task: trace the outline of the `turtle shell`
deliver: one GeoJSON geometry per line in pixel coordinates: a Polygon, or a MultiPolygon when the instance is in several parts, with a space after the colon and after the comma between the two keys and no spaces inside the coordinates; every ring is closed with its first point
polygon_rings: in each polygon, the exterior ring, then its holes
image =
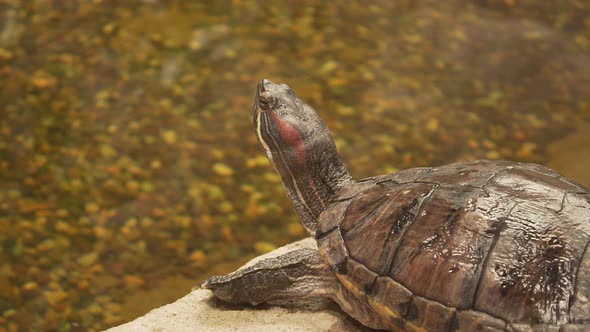
{"type": "Polygon", "coordinates": [[[326,210],[320,215],[316,237],[321,254],[355,302],[379,317],[387,328],[394,329],[440,331],[458,330],[463,331],[524,331],[535,330],[576,331],[590,328],[590,195],[588,189],[572,182],[553,171],[540,165],[490,161],[475,161],[434,168],[417,168],[359,181],[337,193],[326,210]]]}

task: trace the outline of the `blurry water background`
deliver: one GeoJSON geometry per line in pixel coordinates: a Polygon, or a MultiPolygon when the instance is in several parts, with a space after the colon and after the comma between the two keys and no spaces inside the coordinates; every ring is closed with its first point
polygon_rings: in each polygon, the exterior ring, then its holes
{"type": "Polygon", "coordinates": [[[508,0],[288,1],[30,0],[0,0],[0,331],[94,331],[122,323],[188,293],[193,284],[214,273],[228,272],[246,259],[306,236],[275,175],[259,148],[252,126],[251,105],[257,81],[263,78],[288,83],[299,96],[319,111],[331,129],[343,158],[356,179],[406,168],[478,158],[503,159],[548,164],[588,186],[590,161],[590,0],[508,0]]]}

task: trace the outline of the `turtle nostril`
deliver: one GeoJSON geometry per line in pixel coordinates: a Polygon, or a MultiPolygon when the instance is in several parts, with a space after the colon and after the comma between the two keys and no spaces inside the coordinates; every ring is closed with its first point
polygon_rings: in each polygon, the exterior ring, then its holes
{"type": "Polygon", "coordinates": [[[261,80],[258,86],[258,90],[260,94],[261,93],[267,91],[266,87],[264,86],[270,83],[270,81],[266,79],[262,79],[264,80],[261,80]]]}

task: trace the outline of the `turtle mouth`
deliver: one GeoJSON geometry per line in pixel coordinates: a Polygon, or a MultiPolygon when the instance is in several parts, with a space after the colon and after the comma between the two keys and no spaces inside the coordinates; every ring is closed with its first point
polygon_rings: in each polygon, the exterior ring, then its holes
{"type": "Polygon", "coordinates": [[[261,93],[266,91],[265,86],[265,84],[271,83],[270,81],[266,79],[262,79],[258,84],[257,89],[257,96],[261,93]]]}
{"type": "Polygon", "coordinates": [[[269,140],[268,133],[270,129],[269,127],[270,125],[267,117],[268,113],[264,109],[263,105],[261,105],[261,94],[267,92],[267,88],[265,88],[265,84],[271,83],[268,79],[263,79],[258,83],[255,96],[254,101],[252,116],[253,124],[257,134],[260,143],[262,147],[268,158],[272,161],[271,149],[267,142],[269,140]]]}
{"type": "Polygon", "coordinates": [[[259,126],[258,122],[262,121],[266,116],[267,111],[271,111],[272,108],[267,99],[270,93],[269,87],[274,83],[267,79],[263,79],[258,83],[254,100],[252,112],[254,127],[259,126]]]}
{"type": "Polygon", "coordinates": [[[270,92],[269,88],[273,83],[267,79],[263,79],[258,83],[256,92],[255,101],[255,106],[259,112],[264,112],[262,111],[270,110],[271,106],[269,102],[270,92]]]}
{"type": "Polygon", "coordinates": [[[263,110],[261,109],[260,100],[260,94],[265,91],[266,91],[264,87],[264,79],[258,83],[254,100],[252,112],[253,120],[254,127],[257,127],[259,119],[263,110]]]}
{"type": "Polygon", "coordinates": [[[258,84],[257,86],[255,100],[255,104],[260,104],[260,98],[261,94],[269,90],[264,86],[272,82],[266,79],[262,79],[258,84]]]}

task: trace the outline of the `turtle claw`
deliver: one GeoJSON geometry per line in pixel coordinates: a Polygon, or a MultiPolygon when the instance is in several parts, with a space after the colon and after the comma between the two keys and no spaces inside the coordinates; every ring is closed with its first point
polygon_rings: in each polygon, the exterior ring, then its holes
{"type": "Polygon", "coordinates": [[[208,280],[205,280],[205,281],[195,284],[191,289],[191,291],[193,291],[201,289],[209,289],[208,285],[208,280]]]}

